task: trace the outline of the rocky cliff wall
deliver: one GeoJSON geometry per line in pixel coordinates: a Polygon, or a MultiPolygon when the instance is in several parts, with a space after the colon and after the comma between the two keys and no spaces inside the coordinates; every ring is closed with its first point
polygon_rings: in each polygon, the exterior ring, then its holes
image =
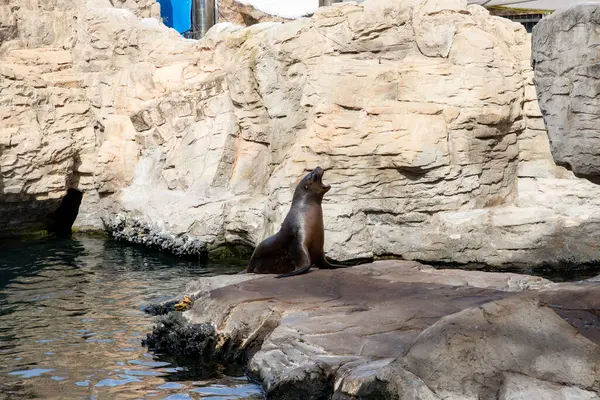
{"type": "MultiPolygon", "coordinates": [[[[0,6],[0,138],[0,221],[3,232],[42,227],[48,214],[57,208],[67,189],[71,187],[86,192],[86,197],[97,196],[95,180],[96,159],[104,139],[99,133],[104,122],[96,114],[90,95],[91,74],[79,67],[83,61],[75,50],[83,46],[102,47],[93,36],[85,36],[88,29],[85,9],[107,9],[107,15],[120,12],[135,19],[133,12],[141,16],[155,16],[159,11],[154,1],[100,2],[42,0],[38,1],[8,1],[0,6]],[[118,10],[112,7],[127,6],[130,10],[118,10]]],[[[113,53],[98,54],[112,59],[113,53]]]]}
{"type": "MultiPolygon", "coordinates": [[[[521,26],[458,0],[367,1],[359,5],[346,3],[318,10],[314,16],[282,24],[271,21],[246,28],[220,23],[201,41],[186,40],[154,19],[140,19],[132,13],[97,0],[77,8],[77,21],[69,48],[59,53],[70,60],[57,71],[66,76],[64,108],[46,101],[50,110],[69,113],[45,117],[39,105],[20,104],[39,98],[35,84],[3,100],[11,106],[10,119],[19,110],[40,115],[12,121],[12,138],[2,149],[1,163],[5,193],[36,198],[59,196],[69,185],[85,192],[77,226],[109,229],[118,237],[182,252],[207,251],[225,243],[253,245],[277,230],[288,209],[295,184],[305,172],[319,165],[326,169],[325,180],[333,185],[325,200],[326,253],[337,260],[392,254],[411,259],[457,262],[513,263],[578,262],[600,259],[593,242],[597,239],[598,188],[586,181],[579,180],[553,162],[533,86],[529,38],[521,26]],[[54,122],[68,137],[64,150],[49,151],[57,160],[38,159],[59,136],[39,121],[54,122]],[[29,159],[18,150],[35,134],[48,138],[36,146],[28,145],[29,159]],[[26,174],[46,166],[49,172],[37,180],[26,174]],[[54,187],[46,181],[55,175],[54,187]]],[[[41,73],[24,71],[32,62],[12,51],[0,58],[0,71],[22,69],[23,79],[10,78],[10,91],[41,73]]]]}
{"type": "Polygon", "coordinates": [[[72,36],[73,18],[77,9],[83,5],[82,0],[24,0],[20,1],[7,0],[0,2],[0,54],[5,53],[8,49],[56,45],[60,46],[68,45],[72,36]]]}
{"type": "Polygon", "coordinates": [[[79,85],[80,78],[72,68],[73,61],[71,53],[67,50],[72,43],[75,20],[75,10],[83,4],[78,1],[43,0],[39,1],[5,1],[0,4],[0,221],[3,231],[34,227],[50,212],[56,208],[69,185],[79,148],[87,147],[91,121],[86,93],[79,85]]]}

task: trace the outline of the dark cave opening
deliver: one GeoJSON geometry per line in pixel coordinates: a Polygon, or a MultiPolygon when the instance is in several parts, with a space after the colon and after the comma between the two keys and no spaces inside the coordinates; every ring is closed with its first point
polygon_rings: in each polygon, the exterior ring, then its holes
{"type": "Polygon", "coordinates": [[[49,217],[48,223],[46,228],[49,233],[53,233],[57,235],[70,235],[72,232],[72,227],[77,217],[83,196],[82,192],[71,187],[63,198],[59,206],[49,217]]]}

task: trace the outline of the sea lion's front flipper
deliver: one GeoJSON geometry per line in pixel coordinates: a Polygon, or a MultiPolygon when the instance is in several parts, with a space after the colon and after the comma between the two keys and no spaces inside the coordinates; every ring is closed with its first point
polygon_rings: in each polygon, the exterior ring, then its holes
{"type": "Polygon", "coordinates": [[[296,269],[291,272],[278,275],[276,278],[280,278],[293,276],[302,274],[306,272],[310,269],[312,263],[306,246],[302,245],[300,250],[297,255],[299,259],[295,263],[296,269]]]}

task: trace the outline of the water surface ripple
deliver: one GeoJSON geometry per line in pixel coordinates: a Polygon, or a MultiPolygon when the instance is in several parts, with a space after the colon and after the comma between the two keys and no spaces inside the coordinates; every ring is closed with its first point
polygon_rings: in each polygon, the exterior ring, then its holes
{"type": "Polygon", "coordinates": [[[202,265],[199,261],[186,261],[95,237],[78,235],[67,239],[43,239],[25,243],[0,241],[0,399],[114,399],[142,398],[155,399],[222,399],[263,398],[260,387],[248,382],[241,369],[229,366],[199,364],[163,358],[149,353],[139,342],[152,327],[153,319],[143,313],[142,307],[149,303],[164,301],[180,293],[189,279],[203,275],[238,272],[244,266],[232,263],[202,265]]]}

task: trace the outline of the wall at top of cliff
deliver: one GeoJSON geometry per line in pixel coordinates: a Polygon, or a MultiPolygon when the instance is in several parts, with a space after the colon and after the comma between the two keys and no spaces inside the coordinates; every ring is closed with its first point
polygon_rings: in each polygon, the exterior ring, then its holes
{"type": "Polygon", "coordinates": [[[36,49],[37,57],[22,50],[7,51],[0,57],[0,70],[8,83],[1,100],[11,107],[4,118],[12,123],[0,131],[2,191],[20,205],[28,196],[39,200],[73,187],[85,192],[77,227],[105,227],[121,238],[181,252],[203,251],[224,244],[255,244],[277,230],[288,209],[295,184],[309,170],[318,165],[326,169],[325,180],[333,185],[325,200],[326,253],[337,260],[387,254],[413,259],[499,264],[594,260],[600,258],[594,243],[597,238],[598,189],[553,163],[533,87],[529,39],[522,26],[488,14],[483,8],[452,0],[369,0],[360,4],[345,3],[320,9],[313,16],[285,23],[263,23],[244,28],[230,24],[217,24],[202,41],[186,40],[154,19],[144,19],[101,0],[84,2],[78,9],[69,48],[36,49]]]}

